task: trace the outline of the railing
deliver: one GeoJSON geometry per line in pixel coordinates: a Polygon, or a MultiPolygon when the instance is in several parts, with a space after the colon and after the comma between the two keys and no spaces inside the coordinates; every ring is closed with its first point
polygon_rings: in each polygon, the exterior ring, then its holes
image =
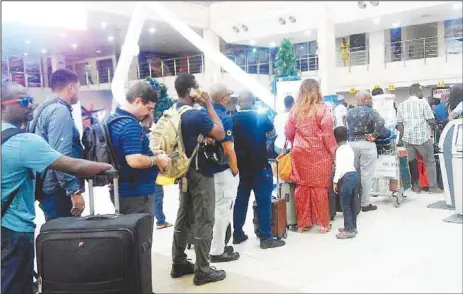
{"type": "Polygon", "coordinates": [[[304,57],[302,57],[297,60],[297,67],[300,72],[317,71],[318,71],[319,67],[319,64],[318,55],[307,55],[304,57]]]}
{"type": "Polygon", "coordinates": [[[406,65],[406,61],[418,59],[423,59],[425,63],[427,58],[434,58],[439,56],[439,46],[437,37],[429,37],[427,38],[422,38],[410,40],[406,40],[398,42],[393,42],[385,45],[385,63],[392,62],[403,61],[406,65]]]}
{"type": "Polygon", "coordinates": [[[346,67],[350,71],[352,66],[356,66],[365,65],[369,66],[369,46],[361,46],[359,47],[355,47],[346,49],[346,53],[342,50],[339,47],[336,52],[337,56],[337,67],[346,67]],[[343,57],[347,57],[347,59],[343,59],[343,57]]]}

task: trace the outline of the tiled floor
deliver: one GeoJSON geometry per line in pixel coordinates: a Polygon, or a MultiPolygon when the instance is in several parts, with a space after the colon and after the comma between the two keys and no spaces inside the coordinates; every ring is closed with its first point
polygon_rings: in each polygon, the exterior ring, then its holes
{"type": "MultiPolygon", "coordinates": [[[[192,276],[174,280],[170,279],[172,228],[154,232],[153,251],[153,284],[155,293],[218,293],[222,292],[237,293],[257,292],[262,293],[328,292],[359,293],[423,292],[463,293],[462,246],[463,226],[459,224],[446,223],[441,220],[454,213],[448,210],[430,209],[426,205],[443,199],[444,195],[423,193],[416,195],[409,191],[407,200],[398,208],[394,208],[390,200],[386,197],[373,198],[373,202],[378,205],[378,210],[360,214],[358,222],[359,234],[354,240],[337,240],[334,235],[337,228],[342,226],[342,216],[339,212],[333,223],[333,231],[323,236],[313,232],[302,234],[290,232],[285,247],[276,249],[260,250],[257,239],[252,233],[252,218],[250,214],[245,228],[251,239],[235,248],[241,255],[240,260],[230,263],[222,263],[215,266],[227,270],[227,278],[221,282],[197,287],[192,284],[192,276]]],[[[178,192],[175,186],[165,188],[165,211],[168,221],[174,222],[178,203],[178,192]]],[[[110,213],[113,209],[106,192],[100,188],[96,193],[96,213],[110,213]]],[[[38,214],[37,222],[40,226],[43,222],[41,211],[37,209],[38,214]]],[[[189,250],[188,254],[194,261],[194,250],[189,250]]]]}

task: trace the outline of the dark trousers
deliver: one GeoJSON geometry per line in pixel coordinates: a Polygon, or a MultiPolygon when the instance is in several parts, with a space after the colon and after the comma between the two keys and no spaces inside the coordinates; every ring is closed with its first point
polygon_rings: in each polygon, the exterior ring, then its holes
{"type": "Polygon", "coordinates": [[[19,293],[24,294],[32,294],[33,292],[34,251],[34,233],[32,232],[28,233],[16,232],[2,226],[1,231],[1,293],[8,294],[15,294],[19,293]]]}
{"type": "Polygon", "coordinates": [[[173,264],[181,264],[187,262],[187,256],[185,252],[189,233],[191,229],[193,220],[194,220],[194,248],[196,257],[195,268],[195,272],[207,272],[210,270],[208,258],[212,242],[215,211],[215,195],[214,178],[204,176],[192,168],[187,172],[187,192],[180,192],[180,202],[174,229],[172,249],[173,264]]]}
{"type": "Polygon", "coordinates": [[[62,217],[71,217],[72,202],[70,197],[66,195],[65,189],[59,189],[53,193],[44,193],[40,201],[40,206],[44,213],[46,221],[62,217]]]}
{"type": "Polygon", "coordinates": [[[273,174],[270,166],[266,166],[263,170],[250,175],[240,173],[240,181],[234,208],[233,221],[234,230],[233,235],[237,238],[244,236],[243,228],[246,218],[251,190],[253,191],[256,199],[258,219],[260,232],[259,231],[261,240],[265,240],[271,238],[271,195],[273,187],[273,174]]]}
{"type": "MultiPolygon", "coordinates": [[[[138,196],[132,197],[124,197],[120,198],[120,213],[124,215],[126,214],[145,213],[149,214],[154,216],[154,193],[149,195],[138,196]]],[[[114,205],[114,199],[112,194],[111,199],[114,205]]]]}
{"type": "Polygon", "coordinates": [[[165,218],[165,216],[163,212],[163,202],[164,194],[163,187],[159,185],[155,184],[154,203],[154,215],[156,219],[157,220],[156,225],[163,225],[166,223],[165,218]]]}
{"type": "Polygon", "coordinates": [[[358,175],[356,171],[352,172],[349,172],[343,175],[341,179],[338,184],[338,189],[340,198],[343,211],[344,223],[344,227],[347,232],[352,232],[357,229],[357,222],[356,224],[357,214],[353,212],[355,212],[355,196],[358,183],[358,175]]]}

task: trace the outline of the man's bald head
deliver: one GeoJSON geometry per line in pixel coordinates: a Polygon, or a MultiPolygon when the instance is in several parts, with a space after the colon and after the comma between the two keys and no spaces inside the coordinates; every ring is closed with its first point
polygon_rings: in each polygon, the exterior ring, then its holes
{"type": "Polygon", "coordinates": [[[253,93],[247,90],[244,90],[239,93],[238,99],[238,103],[240,107],[240,108],[245,109],[247,108],[248,109],[253,107],[255,100],[253,93]]]}
{"type": "Polygon", "coordinates": [[[449,98],[450,94],[449,96],[449,93],[442,93],[441,96],[440,100],[442,101],[440,102],[447,102],[449,98]]]}
{"type": "Polygon", "coordinates": [[[229,103],[233,91],[229,90],[224,84],[220,83],[213,83],[210,88],[210,89],[209,93],[211,98],[214,103],[219,104],[225,105],[225,104],[229,103]]]}
{"type": "Polygon", "coordinates": [[[367,91],[361,90],[363,91],[358,91],[356,94],[356,98],[359,104],[363,104],[372,105],[372,98],[371,94],[367,91]]]}
{"type": "Polygon", "coordinates": [[[33,116],[33,111],[32,104],[28,104],[27,107],[20,105],[20,99],[25,98],[29,96],[25,87],[17,83],[6,82],[2,84],[2,93],[1,100],[2,104],[1,108],[2,112],[2,120],[6,122],[10,123],[19,127],[24,124],[28,121],[32,120],[33,116]]]}
{"type": "Polygon", "coordinates": [[[2,84],[2,95],[1,100],[2,102],[10,100],[17,99],[28,96],[26,88],[20,84],[16,83],[8,82],[6,82],[2,84]]]}

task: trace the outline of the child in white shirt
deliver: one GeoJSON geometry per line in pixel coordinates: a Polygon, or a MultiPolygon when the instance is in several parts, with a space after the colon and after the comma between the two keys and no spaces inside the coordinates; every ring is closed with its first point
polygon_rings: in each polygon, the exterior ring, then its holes
{"type": "Polygon", "coordinates": [[[343,126],[339,126],[334,129],[334,135],[339,146],[336,151],[335,162],[336,167],[333,182],[333,191],[340,196],[344,220],[344,227],[339,229],[339,233],[335,236],[339,239],[346,239],[355,237],[357,233],[357,226],[356,221],[357,215],[355,212],[355,193],[357,193],[358,175],[354,165],[354,152],[350,145],[347,143],[348,133],[347,128],[343,126]]]}

